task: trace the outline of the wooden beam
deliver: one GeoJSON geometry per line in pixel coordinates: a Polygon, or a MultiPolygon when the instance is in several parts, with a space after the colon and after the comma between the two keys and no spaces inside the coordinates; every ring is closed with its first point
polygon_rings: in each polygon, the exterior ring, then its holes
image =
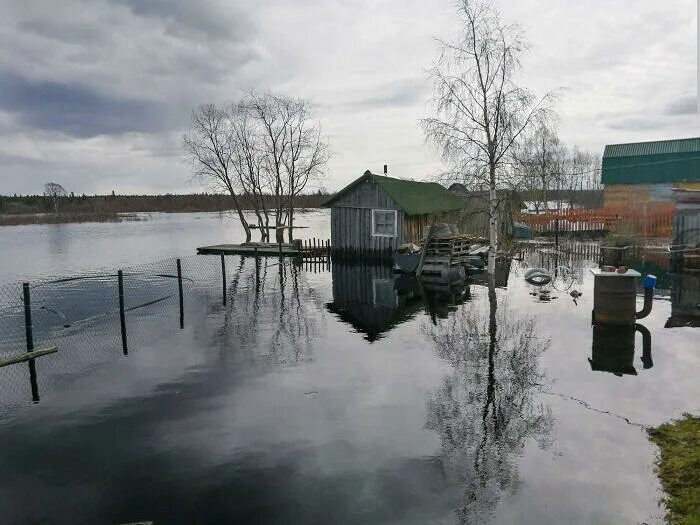
{"type": "Polygon", "coordinates": [[[0,368],[6,366],[14,364],[28,361],[42,356],[51,354],[57,352],[58,348],[55,346],[24,353],[19,355],[7,358],[0,359],[0,368]]]}
{"type": "Polygon", "coordinates": [[[421,255],[418,266],[416,270],[416,276],[420,277],[421,273],[422,273],[427,251],[433,232],[433,225],[431,221],[431,225],[428,228],[427,234],[423,245],[421,255]]]}

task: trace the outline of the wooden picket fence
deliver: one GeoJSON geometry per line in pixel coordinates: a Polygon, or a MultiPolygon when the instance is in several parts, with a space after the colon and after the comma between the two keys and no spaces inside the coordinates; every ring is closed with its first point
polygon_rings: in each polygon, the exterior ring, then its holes
{"type": "Polygon", "coordinates": [[[651,210],[644,206],[639,209],[619,208],[574,209],[538,214],[518,214],[514,216],[514,220],[525,224],[538,233],[567,232],[587,232],[608,231],[619,234],[639,235],[647,237],[670,238],[672,233],[675,210],[674,204],[655,205],[651,210]]]}

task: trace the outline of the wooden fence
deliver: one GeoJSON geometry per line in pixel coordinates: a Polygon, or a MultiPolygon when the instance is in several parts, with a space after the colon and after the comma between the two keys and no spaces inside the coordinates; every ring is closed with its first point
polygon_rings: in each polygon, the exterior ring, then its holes
{"type": "Polygon", "coordinates": [[[619,234],[639,235],[650,237],[670,238],[672,234],[675,208],[673,204],[655,206],[651,209],[611,208],[583,209],[572,209],[540,214],[518,214],[514,216],[515,220],[525,224],[538,233],[549,233],[557,231],[564,233],[569,232],[585,232],[610,231],[619,234]]]}

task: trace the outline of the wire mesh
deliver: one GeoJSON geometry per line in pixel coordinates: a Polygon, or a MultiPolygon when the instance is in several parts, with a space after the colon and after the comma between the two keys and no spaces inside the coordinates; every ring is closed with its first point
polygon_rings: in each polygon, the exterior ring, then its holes
{"type": "Polygon", "coordinates": [[[323,300],[307,280],[308,275],[329,269],[329,263],[314,264],[280,258],[230,257],[195,255],[179,259],[172,258],[116,269],[103,269],[0,286],[0,360],[24,355],[29,350],[28,335],[32,338],[34,351],[56,346],[58,352],[20,363],[0,367],[0,419],[70,384],[79,377],[95,368],[161,342],[187,326],[200,330],[211,329],[211,346],[240,351],[224,353],[261,366],[291,366],[310,360],[313,337],[317,332],[323,300]],[[26,318],[26,301],[31,319],[26,318]]]}
{"type": "MultiPolygon", "coordinates": [[[[225,295],[235,296],[237,283],[242,279],[234,273],[240,266],[238,257],[227,258],[223,267],[219,257],[205,256],[190,256],[179,260],[174,258],[121,268],[122,285],[120,290],[118,270],[109,269],[35,280],[27,283],[31,331],[34,350],[57,346],[58,352],[29,361],[0,367],[0,418],[71,382],[76,377],[96,367],[152,344],[184,327],[186,322],[191,322],[221,310],[225,295]],[[226,265],[227,289],[221,272],[226,265]]],[[[25,312],[25,296],[23,282],[0,286],[0,360],[22,355],[29,350],[25,312]]]]}

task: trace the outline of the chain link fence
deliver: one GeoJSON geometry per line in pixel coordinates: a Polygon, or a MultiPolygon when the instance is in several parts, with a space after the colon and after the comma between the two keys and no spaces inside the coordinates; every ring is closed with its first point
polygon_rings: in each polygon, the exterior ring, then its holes
{"type": "Polygon", "coordinates": [[[184,327],[188,318],[199,320],[216,312],[220,312],[238,342],[249,349],[254,348],[260,338],[266,337],[265,349],[283,347],[292,349],[281,356],[271,349],[263,359],[303,361],[311,330],[312,317],[305,311],[310,297],[301,298],[299,291],[303,273],[293,260],[195,255],[179,259],[172,258],[114,270],[96,270],[91,272],[0,286],[0,419],[51,392],[66,386],[76,377],[96,367],[153,344],[184,327]],[[267,336],[257,328],[259,319],[280,319],[267,336]],[[39,352],[57,347],[56,352],[27,359],[27,352],[39,352]],[[25,358],[22,362],[6,364],[18,358],[25,358]],[[285,345],[278,344],[283,337],[285,345]]]}

